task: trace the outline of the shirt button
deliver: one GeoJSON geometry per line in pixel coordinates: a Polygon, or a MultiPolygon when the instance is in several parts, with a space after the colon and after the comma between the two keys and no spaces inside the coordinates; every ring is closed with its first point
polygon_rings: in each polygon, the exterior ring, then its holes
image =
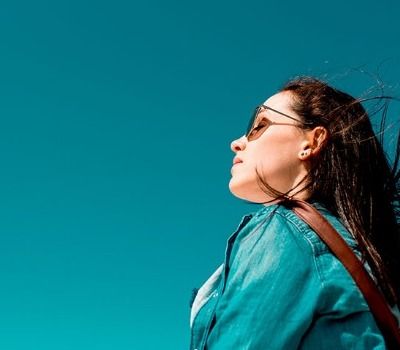
{"type": "MultiPolygon", "coordinates": [[[[215,292],[213,296],[214,298],[218,297],[218,292],[215,292]]],[[[195,350],[196,350],[196,349],[195,348],[195,350]]]]}

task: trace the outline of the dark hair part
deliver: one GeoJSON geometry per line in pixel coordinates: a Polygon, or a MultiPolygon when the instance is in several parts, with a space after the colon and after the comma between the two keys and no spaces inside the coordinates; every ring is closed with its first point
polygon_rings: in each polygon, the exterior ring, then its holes
{"type": "MultiPolygon", "coordinates": [[[[400,194],[398,165],[400,149],[400,136],[397,143],[397,150],[393,166],[389,164],[381,144],[374,132],[368,114],[361,103],[371,99],[356,99],[349,95],[332,87],[320,80],[308,77],[301,77],[288,82],[280,91],[291,91],[293,102],[291,108],[305,123],[311,123],[311,126],[299,126],[306,129],[322,126],[328,130],[327,139],[318,155],[311,159],[310,170],[297,193],[308,190],[310,195],[309,200],[316,200],[322,203],[331,211],[339,217],[358,242],[363,258],[371,268],[373,274],[390,305],[398,304],[400,299],[400,282],[398,274],[400,270],[400,232],[398,220],[400,194]]],[[[286,196],[292,189],[286,193],[281,193],[269,186],[259,173],[259,180],[266,192],[277,198],[286,196]]],[[[383,108],[382,129],[386,116],[386,104],[383,108]]],[[[381,96],[372,98],[387,102],[387,97],[381,96]]]]}

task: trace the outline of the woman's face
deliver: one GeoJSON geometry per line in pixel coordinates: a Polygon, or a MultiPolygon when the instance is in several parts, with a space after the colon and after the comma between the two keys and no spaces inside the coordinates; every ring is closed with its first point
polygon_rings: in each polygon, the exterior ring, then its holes
{"type": "MultiPolygon", "coordinates": [[[[258,114],[253,126],[262,126],[269,122],[276,123],[269,126],[258,138],[249,141],[245,135],[231,143],[231,148],[235,155],[234,161],[241,160],[230,169],[232,175],[229,185],[230,191],[239,198],[258,203],[269,201],[274,199],[262,190],[257,180],[256,168],[263,179],[272,187],[281,192],[286,192],[295,186],[307,173],[304,155],[309,155],[310,149],[306,131],[298,127],[299,123],[271,110],[265,109],[258,114]]],[[[270,97],[264,104],[269,107],[300,120],[298,116],[290,109],[291,95],[288,91],[278,93],[270,97]]]]}

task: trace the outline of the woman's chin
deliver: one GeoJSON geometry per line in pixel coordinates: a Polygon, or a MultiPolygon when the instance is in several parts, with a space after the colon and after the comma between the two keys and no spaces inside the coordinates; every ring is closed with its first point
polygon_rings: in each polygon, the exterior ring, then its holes
{"type": "Polygon", "coordinates": [[[229,189],[232,194],[236,197],[240,199],[255,203],[265,203],[274,199],[268,196],[258,188],[259,189],[249,188],[253,186],[251,186],[240,183],[233,178],[230,179],[229,185],[229,189]]]}

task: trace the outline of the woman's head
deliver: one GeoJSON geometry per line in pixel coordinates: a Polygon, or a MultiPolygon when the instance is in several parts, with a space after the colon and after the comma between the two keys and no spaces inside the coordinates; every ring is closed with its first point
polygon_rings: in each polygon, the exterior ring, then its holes
{"type": "Polygon", "coordinates": [[[343,188],[349,188],[350,184],[362,186],[360,179],[365,178],[378,165],[385,163],[387,169],[387,162],[380,145],[375,136],[367,113],[359,101],[347,94],[336,89],[317,79],[305,77],[290,81],[276,94],[265,101],[256,119],[250,121],[252,126],[245,135],[231,143],[231,150],[244,162],[233,166],[231,180],[229,185],[233,195],[251,202],[267,203],[274,199],[281,199],[285,197],[303,198],[315,197],[331,205],[332,190],[340,191],[339,195],[347,195],[343,188]]]}
{"type": "Polygon", "coordinates": [[[264,104],[280,113],[267,109],[262,111],[254,124],[256,137],[252,140],[252,135],[248,134],[233,142],[231,146],[237,157],[244,161],[232,167],[232,177],[229,184],[231,192],[238,197],[253,202],[266,204],[287,198],[313,199],[321,202],[340,218],[359,243],[360,249],[372,268],[389,300],[393,302],[400,293],[400,281],[394,277],[400,267],[400,262],[397,256],[400,249],[400,237],[396,214],[399,197],[398,177],[395,170],[390,167],[380,143],[375,135],[368,115],[359,100],[314,78],[302,77],[289,82],[279,92],[268,99],[264,104]],[[258,120],[264,117],[277,124],[265,129],[258,129],[258,120]]]}
{"type": "Polygon", "coordinates": [[[250,121],[248,130],[242,137],[232,142],[231,149],[236,154],[231,172],[232,176],[229,186],[232,193],[238,197],[253,202],[262,203],[269,202],[283,194],[289,197],[293,195],[297,198],[306,198],[308,193],[302,192],[296,195],[300,186],[304,185],[304,180],[309,170],[310,159],[318,154],[327,136],[327,129],[318,125],[313,126],[298,115],[293,109],[294,97],[291,91],[282,91],[267,99],[261,106],[257,107],[255,115],[250,121]]]}

